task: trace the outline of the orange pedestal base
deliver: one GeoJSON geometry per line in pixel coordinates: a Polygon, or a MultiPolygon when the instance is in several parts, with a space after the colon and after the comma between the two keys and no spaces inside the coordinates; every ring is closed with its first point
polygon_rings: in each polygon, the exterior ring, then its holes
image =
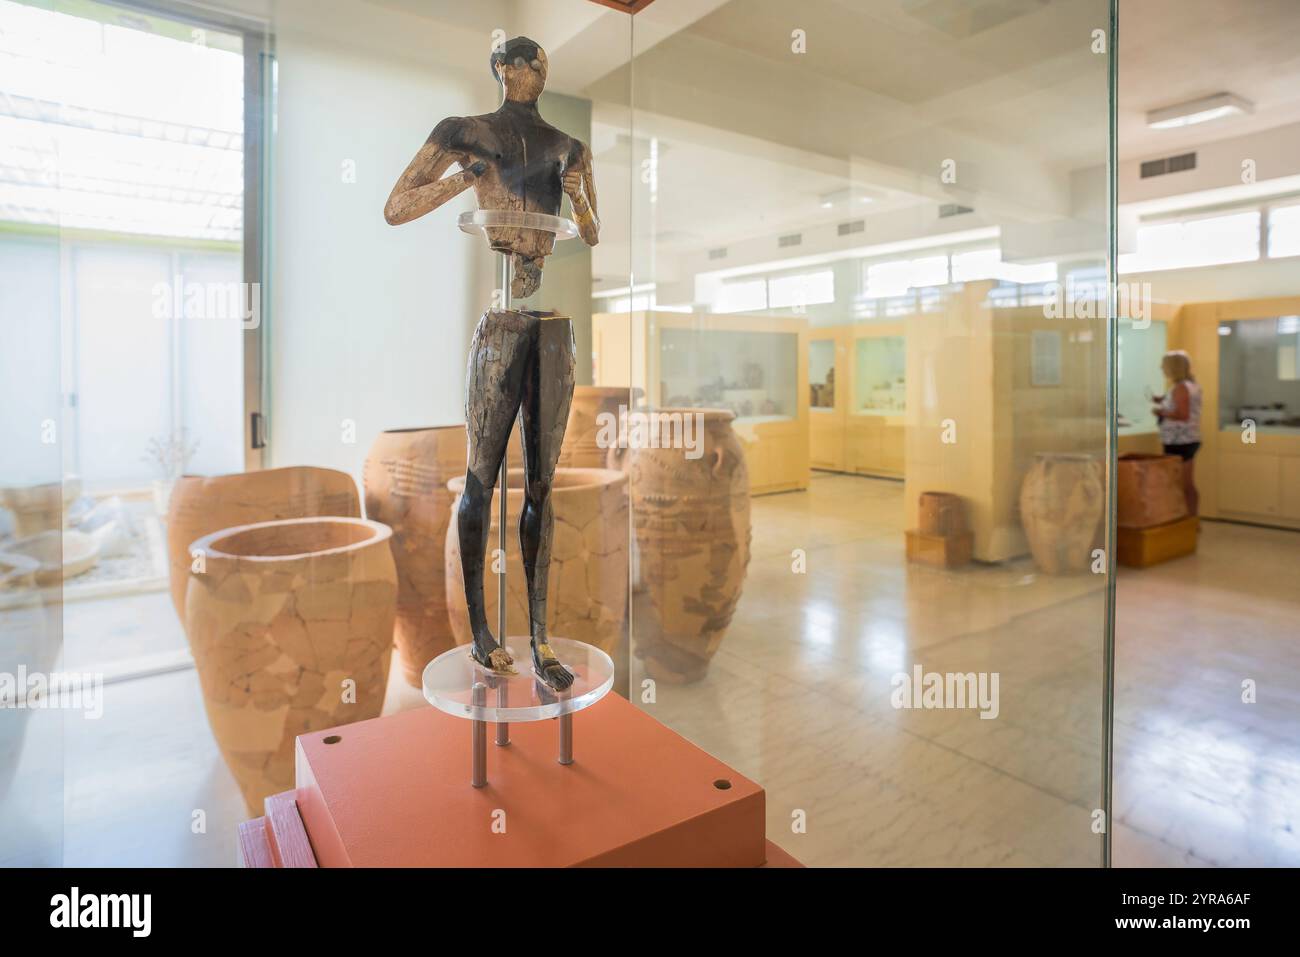
{"type": "Polygon", "coordinates": [[[905,530],[907,561],[947,568],[958,567],[967,564],[972,560],[973,550],[973,533],[967,532],[946,536],[927,534],[918,530],[905,530]]]}
{"type": "Polygon", "coordinates": [[[267,802],[268,817],[241,826],[241,847],[247,865],[286,866],[301,856],[265,844],[309,845],[314,863],[323,866],[433,867],[692,866],[798,866],[796,861],[765,840],[765,796],[762,788],[676,734],[614,693],[574,716],[574,764],[562,767],[557,761],[555,721],[512,724],[507,747],[488,746],[488,786],[470,787],[470,722],[429,707],[300,737],[297,742],[296,806],[302,829],[297,835],[275,797],[267,802]]]}
{"type": "Polygon", "coordinates": [[[1167,523],[1145,528],[1118,528],[1117,560],[1120,565],[1143,568],[1195,553],[1197,546],[1199,519],[1195,516],[1189,516],[1167,523]]]}

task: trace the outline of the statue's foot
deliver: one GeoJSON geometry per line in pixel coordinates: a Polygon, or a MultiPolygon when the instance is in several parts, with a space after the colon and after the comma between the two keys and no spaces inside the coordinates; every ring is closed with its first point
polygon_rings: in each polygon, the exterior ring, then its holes
{"type": "Polygon", "coordinates": [[[566,691],[572,684],[575,676],[558,659],[548,642],[534,639],[532,643],[532,653],[534,670],[550,688],[558,692],[566,691]]]}
{"type": "Polygon", "coordinates": [[[475,637],[471,646],[470,657],[483,667],[497,674],[514,675],[518,673],[513,666],[513,657],[490,636],[475,637]]]}

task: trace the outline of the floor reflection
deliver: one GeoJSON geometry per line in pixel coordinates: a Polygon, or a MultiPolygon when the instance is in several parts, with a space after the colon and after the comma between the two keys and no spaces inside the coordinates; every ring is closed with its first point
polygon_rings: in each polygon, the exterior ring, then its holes
{"type": "MultiPolygon", "coordinates": [[[[1095,865],[1100,861],[1101,717],[1104,594],[1100,578],[1041,576],[1028,560],[951,572],[906,564],[903,557],[901,484],[820,474],[807,494],[764,497],[754,500],[755,554],[736,619],[703,683],[660,688],[652,713],[767,787],[769,836],[808,864],[877,865],[1095,865]],[[891,676],[918,663],[935,672],[999,672],[1000,712],[996,720],[981,720],[974,710],[897,710],[890,705],[891,676]],[[788,557],[792,548],[806,549],[808,574],[792,575],[788,557]]],[[[1300,545],[1290,533],[1207,523],[1199,557],[1121,576],[1120,701],[1117,723],[1115,857],[1118,864],[1298,863],[1300,853],[1289,829],[1297,817],[1299,739],[1274,737],[1295,729],[1296,712],[1245,710],[1239,703],[1241,675],[1223,670],[1224,658],[1273,679],[1272,691],[1293,705],[1300,681],[1286,638],[1295,630],[1282,614],[1250,618],[1262,595],[1296,613],[1297,595],[1279,577],[1260,588],[1259,567],[1287,568],[1280,552],[1300,545]],[[1242,612],[1233,639],[1224,639],[1222,602],[1242,612]],[[1222,600],[1197,589],[1207,576],[1222,600]]]]}
{"type": "MultiPolygon", "coordinates": [[[[950,573],[904,563],[900,483],[819,474],[809,492],[754,499],[755,554],[737,616],[704,681],[688,686],[659,685],[651,713],[767,787],[769,836],[810,865],[1095,865],[1101,857],[1093,820],[1101,785],[1101,656],[1103,595],[1096,577],[1041,577],[1027,561],[950,573]],[[893,709],[890,678],[918,663],[936,672],[1000,672],[1000,714],[982,721],[975,711],[893,709]],[[807,575],[792,574],[790,551],[806,549],[807,575]]],[[[1265,529],[1206,522],[1199,556],[1120,576],[1114,843],[1117,864],[1300,864],[1300,657],[1293,644],[1300,599],[1293,574],[1300,535],[1265,529]],[[1256,703],[1242,702],[1242,680],[1256,681],[1256,703]]],[[[244,812],[207,729],[195,675],[191,670],[109,685],[104,720],[66,722],[62,748],[67,798],[64,845],[68,864],[232,864],[234,828],[244,812]],[[205,810],[206,832],[192,831],[195,810],[205,810]]],[[[133,599],[88,601],[68,615],[68,648],[90,640],[93,621],[117,622],[133,599]]],[[[395,672],[385,710],[426,706],[395,672]]],[[[132,615],[139,632],[174,634],[174,615],[132,615]]]]}

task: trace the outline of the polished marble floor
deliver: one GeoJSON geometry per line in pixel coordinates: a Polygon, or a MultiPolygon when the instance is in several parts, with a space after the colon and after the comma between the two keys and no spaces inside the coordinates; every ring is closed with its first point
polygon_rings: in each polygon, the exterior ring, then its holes
{"type": "MultiPolygon", "coordinates": [[[[703,681],[687,686],[658,685],[646,709],[767,788],[769,837],[813,865],[1095,865],[1100,859],[1097,812],[1102,784],[1101,692],[1104,590],[1093,575],[1059,578],[1038,575],[1030,561],[945,572],[903,562],[900,483],[818,473],[809,492],[754,499],[754,550],[738,615],[703,681]],[[999,673],[998,717],[982,720],[977,710],[907,710],[891,706],[892,677],[919,664],[926,672],[999,673]],[[791,571],[796,547],[806,554],[806,574],[791,571]]],[[[1300,864],[1300,656],[1296,651],[1300,534],[1205,522],[1199,555],[1119,577],[1114,848],[1117,865],[1300,864]],[[1242,702],[1242,681],[1254,680],[1254,703],[1242,702]]],[[[102,719],[63,718],[61,733],[25,748],[15,784],[30,782],[31,814],[52,818],[34,787],[65,795],[62,822],[27,829],[31,859],[60,854],[68,863],[141,865],[230,864],[243,804],[207,730],[196,675],[188,669],[107,685],[102,719]]],[[[96,620],[114,634],[143,629],[142,647],[171,647],[179,634],[164,595],[84,602],[69,615],[68,647],[89,655],[96,620]]],[[[397,680],[391,685],[387,710],[421,705],[420,697],[397,680]]]]}

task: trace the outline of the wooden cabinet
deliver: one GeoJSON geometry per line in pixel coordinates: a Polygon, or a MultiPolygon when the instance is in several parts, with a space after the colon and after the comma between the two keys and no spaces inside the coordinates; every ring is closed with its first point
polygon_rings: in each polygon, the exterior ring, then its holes
{"type": "Polygon", "coordinates": [[[1277,516],[1281,510],[1280,457],[1252,451],[1232,452],[1223,451],[1219,456],[1218,491],[1218,505],[1222,512],[1248,513],[1263,516],[1277,516]]]}
{"type": "Polygon", "coordinates": [[[1300,529],[1300,436],[1277,434],[1260,434],[1255,443],[1242,443],[1239,431],[1225,429],[1216,435],[1217,454],[1204,464],[1217,463],[1212,482],[1215,493],[1215,515],[1239,521],[1252,521],[1300,529]]]}

